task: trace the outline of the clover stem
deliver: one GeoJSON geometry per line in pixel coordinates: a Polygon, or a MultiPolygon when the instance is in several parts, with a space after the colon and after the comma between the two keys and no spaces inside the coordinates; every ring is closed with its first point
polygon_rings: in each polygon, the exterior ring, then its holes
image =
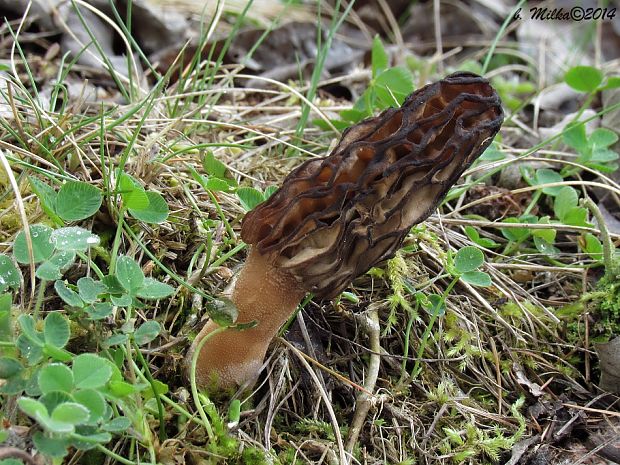
{"type": "Polygon", "coordinates": [[[209,421],[200,401],[196,380],[196,367],[199,356],[204,346],[211,338],[227,329],[226,327],[220,327],[203,337],[197,344],[191,356],[191,362],[189,376],[190,374],[190,383],[192,395],[196,408],[200,415],[210,440],[214,440],[214,434],[209,421]]]}
{"type": "Polygon", "coordinates": [[[460,276],[455,276],[443,293],[439,302],[432,307],[430,320],[422,336],[420,346],[417,353],[414,367],[411,373],[412,380],[416,378],[421,371],[420,366],[421,358],[426,347],[426,344],[438,315],[441,303],[445,303],[447,297],[460,278],[460,276]]]}
{"type": "Polygon", "coordinates": [[[118,221],[117,228],[115,236],[111,253],[109,269],[109,273],[114,274],[116,270],[115,269],[116,262],[121,240],[124,222],[124,218],[126,210],[124,204],[119,211],[118,216],[118,221]]]}

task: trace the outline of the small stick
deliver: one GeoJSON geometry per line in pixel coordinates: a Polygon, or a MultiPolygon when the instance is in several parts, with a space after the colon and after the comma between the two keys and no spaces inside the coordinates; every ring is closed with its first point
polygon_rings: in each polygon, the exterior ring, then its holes
{"type": "Polygon", "coordinates": [[[360,434],[374,398],[373,392],[374,392],[380,365],[380,327],[377,306],[371,306],[366,315],[362,314],[359,318],[368,334],[370,343],[370,358],[367,376],[364,385],[364,391],[359,392],[357,397],[356,408],[345,446],[347,451],[351,454],[360,434]]]}

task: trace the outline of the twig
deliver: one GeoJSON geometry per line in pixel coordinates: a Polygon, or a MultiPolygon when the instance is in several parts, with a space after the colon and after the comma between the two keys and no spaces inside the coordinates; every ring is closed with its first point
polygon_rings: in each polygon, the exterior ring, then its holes
{"type": "Polygon", "coordinates": [[[584,411],[587,412],[599,413],[614,416],[620,416],[620,414],[613,412],[604,411],[590,407],[608,394],[603,393],[592,399],[584,406],[581,406],[573,404],[567,403],[563,403],[562,405],[568,408],[576,409],[579,411],[577,413],[573,414],[571,418],[567,421],[564,424],[559,430],[554,432],[553,435],[556,438],[562,437],[565,431],[572,427],[570,426],[578,419],[583,418],[584,411]]]}
{"type": "Polygon", "coordinates": [[[449,407],[449,403],[445,403],[441,405],[441,406],[438,412],[434,416],[433,420],[431,424],[426,432],[423,437],[423,440],[420,446],[422,450],[425,449],[426,444],[429,439],[434,431],[439,421],[443,416],[449,407]]]}
{"type": "Polygon", "coordinates": [[[593,408],[592,408],[585,406],[581,406],[569,403],[563,403],[562,405],[569,408],[581,410],[589,412],[598,413],[611,416],[618,417],[620,418],[620,413],[612,411],[593,408]]]}
{"type": "Polygon", "coordinates": [[[371,306],[366,314],[360,314],[359,318],[369,337],[370,345],[370,357],[368,371],[364,385],[365,391],[361,391],[357,396],[356,409],[353,417],[346,442],[346,450],[351,454],[358,439],[371,406],[373,405],[374,392],[380,365],[380,327],[377,306],[371,306]]]}

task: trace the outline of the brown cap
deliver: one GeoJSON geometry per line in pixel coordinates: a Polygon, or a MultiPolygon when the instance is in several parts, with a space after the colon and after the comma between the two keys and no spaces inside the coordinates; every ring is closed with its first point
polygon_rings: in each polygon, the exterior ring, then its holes
{"type": "Polygon", "coordinates": [[[417,90],[407,98],[401,108],[387,110],[376,117],[365,120],[345,131],[340,142],[328,157],[306,161],[286,177],[281,188],[266,201],[247,214],[243,222],[241,234],[244,241],[253,245],[262,255],[269,255],[275,266],[286,269],[306,290],[324,298],[334,297],[343,291],[352,280],[382,260],[393,256],[412,226],[426,219],[461,175],[490,144],[502,124],[503,114],[499,97],[486,79],[471,73],[460,72],[417,90]]]}

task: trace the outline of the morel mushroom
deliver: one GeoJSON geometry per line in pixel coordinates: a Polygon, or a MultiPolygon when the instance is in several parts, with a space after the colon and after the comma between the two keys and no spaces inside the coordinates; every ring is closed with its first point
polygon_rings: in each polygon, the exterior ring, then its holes
{"type": "MultiPolygon", "coordinates": [[[[224,388],[242,384],[256,378],[270,341],[307,292],[313,292],[317,298],[332,298],[342,292],[353,280],[379,262],[394,255],[412,226],[426,219],[465,170],[490,144],[502,124],[503,116],[500,99],[487,80],[474,74],[460,72],[417,90],[407,98],[401,108],[389,109],[346,130],[340,142],[329,156],[305,162],[286,177],[281,188],[266,201],[247,214],[242,224],[241,237],[250,247],[247,260],[234,285],[230,298],[239,311],[238,322],[245,323],[256,320],[256,327],[242,331],[227,329],[206,341],[198,357],[196,374],[199,385],[224,388]]],[[[193,342],[191,354],[203,337],[218,327],[210,320],[193,342]]]]}

